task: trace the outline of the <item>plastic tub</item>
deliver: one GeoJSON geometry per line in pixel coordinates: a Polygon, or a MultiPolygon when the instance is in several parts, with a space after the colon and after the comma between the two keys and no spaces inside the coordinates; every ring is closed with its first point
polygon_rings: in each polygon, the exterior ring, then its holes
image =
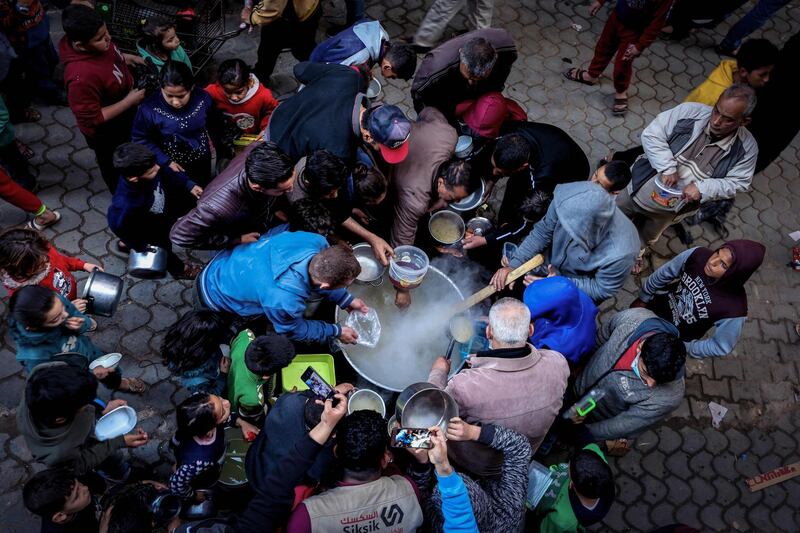
{"type": "Polygon", "coordinates": [[[412,289],[420,285],[430,265],[429,257],[420,249],[416,247],[407,245],[395,247],[395,255],[390,260],[389,274],[392,284],[396,287],[402,289],[412,289]]]}
{"type": "Polygon", "coordinates": [[[659,205],[665,208],[673,210],[678,210],[683,204],[682,196],[683,192],[682,189],[672,188],[662,184],[660,176],[655,179],[656,189],[651,194],[651,199],[659,205]]]}

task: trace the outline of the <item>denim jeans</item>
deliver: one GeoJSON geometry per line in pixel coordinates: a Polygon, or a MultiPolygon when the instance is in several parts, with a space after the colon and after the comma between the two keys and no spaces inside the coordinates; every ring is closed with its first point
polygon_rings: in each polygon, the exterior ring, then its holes
{"type": "Polygon", "coordinates": [[[755,6],[731,28],[721,43],[721,47],[732,50],[738,48],[746,37],[759,28],[782,7],[788,4],[790,0],[759,0],[755,6]]]}

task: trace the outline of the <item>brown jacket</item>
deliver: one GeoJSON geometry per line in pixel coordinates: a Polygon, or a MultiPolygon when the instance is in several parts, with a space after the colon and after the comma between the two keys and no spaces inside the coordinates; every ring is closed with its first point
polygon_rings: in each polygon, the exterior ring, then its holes
{"type": "Polygon", "coordinates": [[[178,246],[194,249],[221,249],[235,246],[242,235],[252,232],[264,233],[270,226],[278,202],[278,198],[257,193],[250,188],[245,173],[245,161],[250,152],[259,143],[252,143],[249,147],[235,158],[231,162],[205,189],[195,208],[176,221],[170,232],[170,240],[178,246]]]}
{"type": "Polygon", "coordinates": [[[477,421],[499,425],[516,431],[528,437],[534,453],[540,445],[561,407],[569,373],[569,369],[565,358],[560,353],[549,350],[538,350],[528,343],[527,348],[517,349],[493,350],[481,352],[471,359],[472,367],[455,374],[448,383],[444,371],[432,370],[428,381],[442,388],[452,396],[459,406],[460,417],[470,422],[477,421]],[[530,352],[522,357],[518,355],[526,349],[530,352]],[[500,353],[507,357],[491,357],[500,353]]]}
{"type": "Polygon", "coordinates": [[[391,233],[391,246],[413,245],[419,220],[427,213],[430,207],[439,197],[434,197],[434,182],[437,177],[439,167],[452,157],[457,139],[456,130],[448,124],[441,112],[434,108],[426,108],[420,113],[417,121],[412,124],[409,140],[409,152],[405,160],[392,168],[391,182],[394,189],[394,215],[391,233]]]}
{"type": "Polygon", "coordinates": [[[512,36],[507,30],[498,28],[486,28],[469,32],[445,42],[432,50],[425,56],[412,81],[411,92],[415,110],[419,111],[424,107],[432,106],[440,109],[449,120],[453,119],[456,105],[470,98],[475,98],[493,91],[502,92],[513,65],[517,58],[517,50],[512,36]],[[472,38],[483,38],[493,45],[497,54],[497,60],[489,76],[471,88],[460,72],[460,49],[472,38]]]}

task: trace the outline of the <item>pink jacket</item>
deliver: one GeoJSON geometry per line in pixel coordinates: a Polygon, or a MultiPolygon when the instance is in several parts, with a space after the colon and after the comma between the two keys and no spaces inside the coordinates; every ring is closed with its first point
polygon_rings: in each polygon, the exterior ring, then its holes
{"type": "Polygon", "coordinates": [[[527,348],[519,349],[490,350],[471,357],[471,368],[466,368],[451,378],[449,382],[444,372],[436,370],[431,371],[428,381],[442,388],[452,396],[459,406],[460,417],[470,422],[477,421],[499,425],[516,431],[528,437],[534,452],[540,445],[561,407],[569,373],[569,369],[565,358],[560,353],[550,350],[538,350],[528,343],[527,348]],[[492,353],[509,355],[525,349],[531,350],[529,354],[519,357],[492,357],[492,353]]]}

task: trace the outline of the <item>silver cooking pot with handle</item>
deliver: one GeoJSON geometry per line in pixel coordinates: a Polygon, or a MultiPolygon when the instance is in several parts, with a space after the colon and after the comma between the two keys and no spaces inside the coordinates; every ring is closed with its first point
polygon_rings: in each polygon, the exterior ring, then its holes
{"type": "Polygon", "coordinates": [[[81,298],[87,300],[87,313],[102,316],[111,317],[115,312],[123,293],[124,282],[121,277],[101,271],[95,268],[87,280],[82,291],[81,298]]]}
{"type": "Polygon", "coordinates": [[[458,405],[449,394],[429,382],[417,382],[405,388],[398,397],[395,407],[395,415],[402,427],[417,428],[428,428],[432,426],[439,426],[444,433],[451,418],[459,416],[458,405]]]}
{"type": "Polygon", "coordinates": [[[151,245],[143,252],[138,252],[131,250],[129,258],[128,268],[128,272],[131,276],[144,279],[154,279],[166,277],[167,265],[167,251],[163,248],[151,245]]]}

